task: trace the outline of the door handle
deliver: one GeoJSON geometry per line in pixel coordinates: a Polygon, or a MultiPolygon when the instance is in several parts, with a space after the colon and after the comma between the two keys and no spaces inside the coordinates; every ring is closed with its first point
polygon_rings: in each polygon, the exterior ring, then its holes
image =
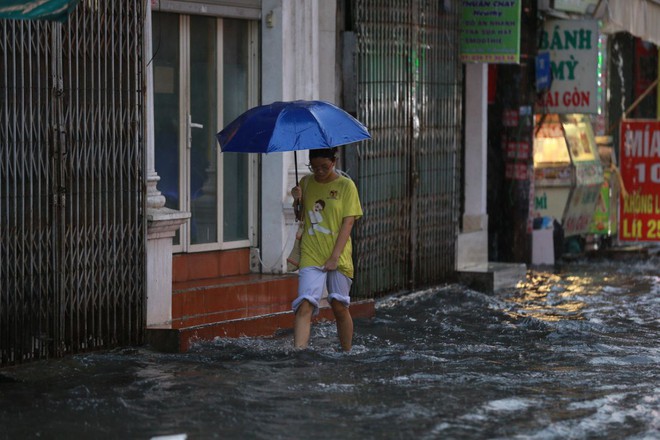
{"type": "Polygon", "coordinates": [[[192,144],[192,128],[202,129],[204,128],[203,124],[195,123],[192,122],[191,115],[189,114],[187,118],[187,148],[191,150],[192,144]]]}

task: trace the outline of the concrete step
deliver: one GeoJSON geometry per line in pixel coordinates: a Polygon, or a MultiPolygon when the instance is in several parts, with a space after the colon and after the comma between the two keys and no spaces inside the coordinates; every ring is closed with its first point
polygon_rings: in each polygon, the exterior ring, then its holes
{"type": "MultiPolygon", "coordinates": [[[[290,305],[297,295],[298,279],[296,274],[273,275],[246,274],[190,280],[186,279],[173,283],[172,312],[172,320],[169,324],[150,326],[146,329],[146,341],[157,350],[168,352],[186,352],[195,341],[211,340],[217,337],[233,338],[243,336],[255,337],[259,336],[272,337],[280,330],[293,328],[294,316],[290,305]]],[[[375,314],[374,300],[364,300],[351,303],[351,314],[356,318],[372,318],[375,314]]],[[[320,313],[314,320],[335,320],[331,309],[327,301],[322,301],[320,313]]]]}
{"type": "Polygon", "coordinates": [[[207,280],[217,278],[239,275],[250,275],[250,252],[249,248],[241,248],[232,250],[177,254],[173,255],[172,264],[173,271],[172,275],[174,283],[183,282],[193,280],[207,280]]]}
{"type": "MultiPolygon", "coordinates": [[[[146,342],[157,350],[167,352],[187,352],[196,341],[210,341],[217,337],[230,338],[235,338],[243,336],[254,337],[273,337],[279,331],[283,329],[292,329],[294,322],[294,313],[290,310],[244,318],[219,321],[196,325],[180,326],[183,321],[172,325],[148,326],[146,333],[146,342]]],[[[354,301],[350,307],[351,314],[354,319],[371,318],[375,315],[375,302],[371,300],[354,301]]],[[[334,318],[330,306],[324,302],[321,306],[319,315],[313,321],[327,320],[332,322],[334,318]]]]}
{"type": "Polygon", "coordinates": [[[291,303],[296,298],[298,280],[295,274],[275,275],[249,274],[179,282],[173,283],[172,310],[172,326],[177,327],[186,327],[236,319],[240,319],[281,312],[290,309],[291,303]]]}
{"type": "Polygon", "coordinates": [[[514,288],[522,281],[526,280],[527,266],[523,263],[507,263],[490,262],[471,265],[466,265],[457,271],[459,280],[463,284],[471,288],[488,293],[494,293],[503,289],[514,288]]]}

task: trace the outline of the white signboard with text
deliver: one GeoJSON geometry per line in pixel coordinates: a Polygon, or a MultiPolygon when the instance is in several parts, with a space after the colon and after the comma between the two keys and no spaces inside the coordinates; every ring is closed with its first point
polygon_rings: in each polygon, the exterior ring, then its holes
{"type": "Polygon", "coordinates": [[[598,114],[598,22],[594,20],[549,20],[545,23],[539,46],[539,52],[550,52],[552,83],[551,88],[543,93],[537,104],[537,113],[565,113],[598,114]]]}

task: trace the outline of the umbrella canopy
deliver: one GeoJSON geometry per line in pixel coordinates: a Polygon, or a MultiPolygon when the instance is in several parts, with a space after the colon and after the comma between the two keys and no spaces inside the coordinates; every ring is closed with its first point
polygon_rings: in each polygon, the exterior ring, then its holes
{"type": "Polygon", "coordinates": [[[322,101],[301,101],[279,102],[252,108],[241,115],[216,135],[222,152],[263,153],[280,152],[335,147],[371,138],[367,128],[345,111],[330,103],[322,101]]]}

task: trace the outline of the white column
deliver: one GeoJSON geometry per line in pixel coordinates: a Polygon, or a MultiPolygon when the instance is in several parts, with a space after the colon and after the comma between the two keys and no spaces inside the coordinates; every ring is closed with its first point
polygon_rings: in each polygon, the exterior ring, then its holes
{"type": "Polygon", "coordinates": [[[337,77],[341,71],[336,67],[337,44],[336,14],[337,8],[336,1],[331,1],[325,0],[318,3],[318,42],[317,49],[318,57],[317,64],[319,65],[318,78],[319,85],[318,90],[318,99],[335,103],[338,103],[339,94],[337,77]]]}
{"type": "Polygon", "coordinates": [[[465,152],[465,208],[463,226],[463,232],[479,231],[487,228],[487,196],[486,192],[487,184],[487,136],[488,130],[487,107],[488,83],[488,64],[467,64],[465,85],[466,89],[465,152]]]}
{"type": "MultiPolygon", "coordinates": [[[[145,67],[145,151],[147,170],[146,182],[147,206],[147,247],[146,251],[147,303],[147,326],[167,323],[171,322],[172,312],[172,240],[177,229],[191,214],[174,210],[165,207],[165,198],[157,188],[157,184],[160,179],[155,169],[154,136],[154,116],[153,75],[152,62],[145,67]]],[[[144,55],[145,63],[152,60],[151,0],[146,0],[144,39],[144,55]]]]}
{"type": "Polygon", "coordinates": [[[152,25],[151,0],[146,0],[145,22],[144,35],[144,54],[145,62],[150,62],[148,66],[145,66],[145,86],[146,90],[145,103],[145,132],[146,166],[147,204],[147,208],[162,208],[165,204],[165,198],[157,188],[157,184],[160,179],[155,170],[154,143],[154,106],[153,83],[152,50],[152,35],[151,31],[152,25]]]}
{"type": "Polygon", "coordinates": [[[170,323],[172,318],[172,241],[176,231],[183,222],[189,217],[190,213],[177,211],[166,208],[154,209],[148,207],[147,212],[148,231],[147,241],[147,326],[165,324],[170,323]]]}
{"type": "MultiPolygon", "coordinates": [[[[287,156],[291,153],[276,153],[262,156],[261,190],[261,258],[266,267],[262,268],[265,273],[281,273],[285,271],[284,260],[281,256],[286,245],[283,212],[283,202],[285,198],[286,185],[285,170],[291,159],[287,156]]],[[[284,68],[283,7],[282,0],[262,0],[262,15],[268,19],[262,21],[262,104],[283,100],[284,76],[284,68]]]]}
{"type": "MultiPolygon", "coordinates": [[[[335,29],[336,0],[262,0],[262,13],[265,18],[262,22],[262,103],[266,104],[275,101],[330,99],[335,96],[335,29]]],[[[281,273],[286,270],[286,257],[293,242],[293,213],[291,207],[290,189],[295,183],[295,171],[297,166],[300,177],[308,171],[304,166],[308,157],[307,150],[297,153],[298,163],[294,163],[294,153],[275,153],[262,156],[262,215],[261,248],[265,272],[281,273]]]]}
{"type": "Polygon", "coordinates": [[[488,81],[487,64],[466,64],[465,91],[466,95],[465,102],[465,170],[465,210],[463,214],[463,228],[458,238],[456,267],[459,269],[488,262],[488,228],[487,205],[487,137],[488,128],[487,109],[488,81]]]}

